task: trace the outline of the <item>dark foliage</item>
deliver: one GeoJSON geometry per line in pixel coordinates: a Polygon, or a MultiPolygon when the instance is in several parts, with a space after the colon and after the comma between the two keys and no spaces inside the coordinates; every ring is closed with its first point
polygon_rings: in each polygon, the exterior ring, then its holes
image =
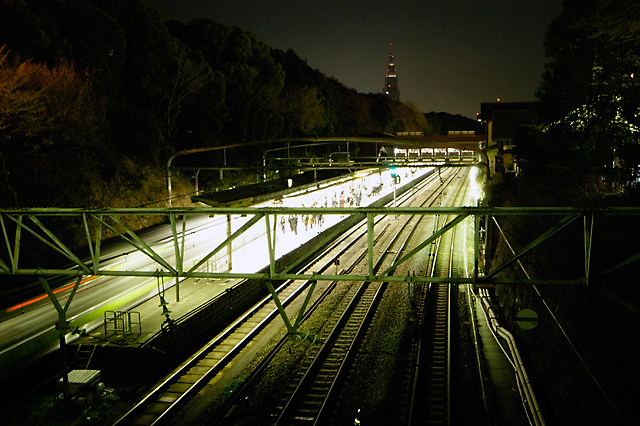
{"type": "MultiPolygon", "coordinates": [[[[178,150],[289,137],[324,136],[355,136],[377,132],[418,131],[432,134],[432,126],[417,109],[376,94],[361,94],[312,68],[294,52],[271,49],[253,34],[206,19],[199,19],[187,24],[165,20],[159,11],[150,7],[142,0],[0,0],[0,46],[4,46],[3,78],[12,78],[25,63],[43,75],[64,64],[66,72],[75,76],[70,83],[45,92],[48,82],[34,80],[33,72],[23,74],[13,87],[13,96],[27,96],[31,102],[20,117],[0,115],[2,154],[2,206],[103,205],[114,198],[129,178],[137,179],[134,169],[149,167],[161,170],[169,156],[178,150]],[[74,120],[66,121],[56,111],[71,111],[55,104],[69,98],[83,99],[84,104],[75,103],[74,120]],[[37,117],[36,111],[48,113],[41,120],[23,119],[37,117]],[[77,93],[91,93],[91,100],[79,97],[77,93]],[[69,200],[67,194],[77,194],[69,200]]],[[[240,158],[227,160],[247,163],[260,160],[257,149],[248,149],[240,158]]],[[[0,99],[8,109],[7,96],[0,99]]]]}
{"type": "Polygon", "coordinates": [[[569,179],[581,180],[594,176],[603,177],[610,186],[630,187],[638,176],[637,148],[640,134],[640,123],[638,111],[640,107],[640,87],[637,69],[640,62],[640,5],[634,0],[606,0],[572,1],[566,0],[562,15],[551,23],[546,34],[545,44],[547,55],[551,61],[546,68],[538,94],[544,106],[539,123],[540,138],[546,148],[551,148],[553,162],[564,167],[569,179]]]}
{"type": "Polygon", "coordinates": [[[477,121],[457,114],[455,115],[444,112],[437,112],[431,111],[431,112],[424,114],[435,134],[445,135],[450,131],[474,131],[478,134],[483,134],[484,130],[481,124],[477,121]]]}

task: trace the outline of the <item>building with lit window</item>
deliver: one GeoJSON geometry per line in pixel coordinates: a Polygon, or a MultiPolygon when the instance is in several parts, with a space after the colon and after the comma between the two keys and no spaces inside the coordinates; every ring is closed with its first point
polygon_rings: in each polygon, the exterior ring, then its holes
{"type": "Polygon", "coordinates": [[[399,101],[399,91],[396,71],[394,63],[394,57],[391,51],[389,57],[389,63],[386,74],[385,82],[385,86],[383,92],[393,100],[395,101],[399,101]]]}
{"type": "Polygon", "coordinates": [[[512,152],[515,147],[514,142],[518,133],[522,131],[533,122],[533,115],[540,107],[540,102],[491,102],[489,103],[481,103],[481,112],[477,119],[482,122],[482,124],[485,129],[485,135],[484,148],[488,153],[495,152],[495,173],[514,172],[518,173],[518,167],[512,152]]]}

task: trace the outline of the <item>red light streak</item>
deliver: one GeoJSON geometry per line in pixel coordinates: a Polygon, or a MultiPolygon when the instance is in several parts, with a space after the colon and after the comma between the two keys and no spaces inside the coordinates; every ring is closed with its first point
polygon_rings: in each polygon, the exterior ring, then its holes
{"type": "MultiPolygon", "coordinates": [[[[49,296],[46,294],[37,297],[9,308],[5,312],[11,312],[24,307],[45,299],[49,296]]],[[[73,287],[76,283],[73,283],[57,289],[52,292],[55,294],[57,294],[73,287]]],[[[97,277],[96,275],[89,277],[80,281],[80,285],[97,277]]]]}

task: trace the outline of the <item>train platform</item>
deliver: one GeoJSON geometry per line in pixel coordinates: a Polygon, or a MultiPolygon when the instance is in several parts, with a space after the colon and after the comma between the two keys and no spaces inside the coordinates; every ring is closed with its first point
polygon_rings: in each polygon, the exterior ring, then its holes
{"type": "MultiPolygon", "coordinates": [[[[174,286],[165,288],[163,292],[136,306],[129,310],[120,312],[121,317],[106,317],[102,325],[73,342],[79,353],[82,346],[108,346],[134,348],[142,348],[164,333],[175,333],[180,336],[180,319],[200,307],[203,303],[227,292],[237,284],[240,280],[216,279],[187,279],[180,282],[178,288],[174,286]],[[167,322],[168,318],[176,323],[167,322]]],[[[525,414],[512,367],[492,334],[485,314],[477,298],[475,309],[484,356],[488,363],[489,380],[493,385],[499,409],[495,414],[500,424],[519,425],[529,425],[528,419],[525,414]]]]}
{"type": "MultiPolygon", "coordinates": [[[[139,299],[150,298],[146,301],[128,304],[117,311],[106,311],[103,318],[98,318],[86,329],[91,331],[82,334],[70,344],[75,345],[85,345],[141,347],[149,344],[150,340],[158,338],[163,331],[167,332],[170,327],[178,327],[186,316],[207,302],[232,289],[241,280],[215,279],[190,279],[181,280],[177,289],[173,280],[164,282],[165,289],[158,296],[152,291],[139,299]]],[[[317,195],[326,203],[330,193],[333,195],[349,182],[349,175],[339,170],[333,171],[318,171],[318,176],[298,175],[294,183],[289,186],[286,180],[252,189],[246,187],[215,194],[215,199],[209,199],[205,202],[214,205],[228,205],[235,203],[254,205],[282,197],[295,196],[303,206],[305,202],[311,205],[314,201],[312,196],[319,187],[328,190],[317,195]],[[283,185],[287,188],[278,191],[283,185]],[[255,195],[264,191],[264,195],[255,195]]],[[[313,239],[325,230],[341,221],[342,217],[333,215],[324,219],[321,225],[309,226],[300,224],[295,231],[285,224],[279,225],[275,237],[277,241],[277,256],[286,256],[313,239]]],[[[247,272],[258,265],[269,266],[265,248],[258,239],[234,250],[233,268],[232,272],[247,272]]],[[[374,196],[363,196],[362,201],[368,203],[374,202],[385,194],[379,193],[374,196]]],[[[225,223],[223,232],[228,232],[225,223]]],[[[211,267],[217,270],[217,265],[211,267]]]]}
{"type": "MultiPolygon", "coordinates": [[[[106,312],[103,319],[96,319],[90,328],[90,332],[84,333],[69,343],[73,345],[87,345],[140,347],[145,345],[164,331],[168,331],[170,325],[179,327],[180,319],[205,303],[236,285],[240,280],[216,279],[187,279],[179,282],[178,290],[174,284],[168,289],[169,282],[165,283],[162,301],[159,295],[131,307],[124,307],[119,311],[106,312]]],[[[341,169],[303,173],[289,178],[284,178],[214,193],[206,193],[193,198],[193,202],[200,202],[215,206],[249,206],[259,204],[295,193],[316,190],[320,184],[326,187],[348,179],[349,172],[341,169]]],[[[312,238],[317,232],[306,231],[301,225],[298,232],[301,238],[312,238]]],[[[293,250],[299,242],[283,241],[278,244],[282,247],[290,245],[293,250]]]]}
{"type": "Polygon", "coordinates": [[[166,288],[163,294],[151,298],[127,311],[114,311],[105,315],[102,325],[81,336],[70,344],[78,345],[120,346],[141,347],[148,343],[162,332],[170,332],[170,327],[179,327],[179,319],[196,309],[205,302],[214,298],[234,286],[240,280],[216,279],[187,279],[180,282],[177,290],[175,285],[166,288]]]}

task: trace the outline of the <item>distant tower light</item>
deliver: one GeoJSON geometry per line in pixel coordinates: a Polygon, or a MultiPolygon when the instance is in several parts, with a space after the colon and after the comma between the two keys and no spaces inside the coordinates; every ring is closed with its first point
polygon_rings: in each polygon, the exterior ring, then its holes
{"type": "MultiPolygon", "coordinates": [[[[389,57],[389,64],[387,70],[385,81],[385,87],[383,92],[393,100],[399,101],[399,89],[398,87],[396,71],[394,63],[394,58],[392,52],[390,52],[389,57]]],[[[393,45],[390,42],[390,51],[393,45]]]]}

